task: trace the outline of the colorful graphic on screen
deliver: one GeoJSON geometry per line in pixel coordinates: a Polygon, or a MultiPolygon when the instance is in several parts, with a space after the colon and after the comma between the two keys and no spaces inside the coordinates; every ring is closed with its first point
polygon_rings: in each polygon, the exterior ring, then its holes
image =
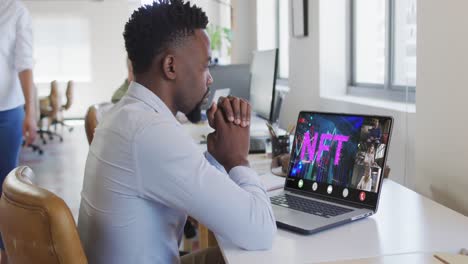
{"type": "Polygon", "coordinates": [[[377,119],[379,118],[357,116],[310,113],[301,113],[297,124],[296,133],[292,155],[293,159],[290,166],[289,177],[302,179],[323,184],[338,186],[345,188],[350,188],[368,192],[377,192],[382,172],[384,157],[391,125],[391,119],[377,119]]]}

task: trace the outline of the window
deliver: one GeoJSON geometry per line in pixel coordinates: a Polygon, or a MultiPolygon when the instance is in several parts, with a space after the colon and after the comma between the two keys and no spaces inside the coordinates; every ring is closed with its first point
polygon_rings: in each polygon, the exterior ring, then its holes
{"type": "Polygon", "coordinates": [[[278,73],[278,77],[281,79],[287,79],[289,72],[289,17],[288,0],[257,0],[257,46],[258,50],[263,50],[279,48],[278,73]]]}
{"type": "Polygon", "coordinates": [[[63,81],[73,80],[77,82],[90,82],[92,77],[91,74],[91,58],[90,35],[90,27],[89,22],[86,18],[74,17],[36,17],[33,21],[34,36],[35,68],[35,80],[40,83],[48,83],[54,80],[65,82],[63,81]]]}
{"type": "Polygon", "coordinates": [[[153,2],[153,0],[141,0],[141,4],[144,5],[151,5],[153,2]]]}
{"type": "Polygon", "coordinates": [[[351,94],[383,98],[398,101],[415,101],[416,81],[416,0],[353,0],[350,8],[351,28],[351,73],[349,93],[351,94]]]}
{"type": "MultiPolygon", "coordinates": [[[[231,44],[232,40],[231,19],[231,8],[232,10],[231,0],[191,0],[190,5],[196,5],[204,11],[208,17],[209,22],[206,29],[211,41],[212,58],[221,64],[230,64],[231,60],[231,44]]],[[[154,0],[140,0],[141,5],[151,5],[154,0]]]]}
{"type": "Polygon", "coordinates": [[[283,79],[287,79],[289,75],[289,17],[288,0],[279,0],[279,8],[278,15],[279,25],[278,29],[279,33],[279,77],[283,79]]]}

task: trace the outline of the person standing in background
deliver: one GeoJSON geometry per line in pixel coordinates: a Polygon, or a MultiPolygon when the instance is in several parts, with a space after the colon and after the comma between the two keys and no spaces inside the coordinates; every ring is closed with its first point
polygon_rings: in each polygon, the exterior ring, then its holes
{"type": "MultiPolygon", "coordinates": [[[[35,101],[35,92],[33,83],[32,30],[30,14],[22,2],[18,0],[0,0],[0,75],[0,144],[1,148],[0,153],[0,187],[9,172],[17,166],[19,161],[19,153],[24,136],[26,145],[31,144],[36,137],[37,131],[35,101]]],[[[5,253],[5,246],[0,236],[0,263],[5,264],[9,262],[5,253]]]]}

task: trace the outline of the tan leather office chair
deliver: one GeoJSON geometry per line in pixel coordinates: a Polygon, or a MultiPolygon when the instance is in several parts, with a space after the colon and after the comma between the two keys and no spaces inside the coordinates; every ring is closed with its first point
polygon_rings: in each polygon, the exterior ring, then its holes
{"type": "Polygon", "coordinates": [[[73,103],[74,95],[74,82],[70,80],[67,84],[66,93],[66,104],[62,106],[62,109],[65,110],[69,110],[73,103]]]}
{"type": "Polygon", "coordinates": [[[87,136],[88,144],[90,145],[93,139],[94,135],[94,131],[98,123],[97,116],[96,118],[97,112],[97,105],[93,105],[89,107],[85,116],[85,123],[84,123],[86,135],[87,136]]]}
{"type": "Polygon", "coordinates": [[[108,102],[104,102],[106,103],[95,104],[89,107],[87,112],[85,116],[85,130],[87,138],[89,144],[91,144],[92,140],[94,136],[94,131],[99,122],[99,121],[102,117],[103,114],[111,108],[113,104],[108,102]]]}
{"type": "Polygon", "coordinates": [[[67,84],[66,93],[65,91],[66,99],[66,103],[60,107],[59,108],[59,114],[58,114],[56,119],[52,123],[54,126],[59,125],[68,129],[70,132],[73,131],[73,126],[67,125],[64,121],[63,112],[70,109],[73,103],[74,95],[74,82],[70,80],[67,84]]]}
{"type": "Polygon", "coordinates": [[[62,199],[48,191],[32,184],[31,179],[35,176],[29,167],[22,166],[13,170],[6,178],[3,184],[3,193],[0,199],[0,228],[10,263],[17,264],[45,263],[50,264],[78,264],[87,263],[73,217],[68,207],[62,199]]]}

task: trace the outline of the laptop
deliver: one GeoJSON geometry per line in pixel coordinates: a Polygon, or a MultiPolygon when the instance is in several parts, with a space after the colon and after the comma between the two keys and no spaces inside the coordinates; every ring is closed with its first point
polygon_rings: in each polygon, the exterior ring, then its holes
{"type": "Polygon", "coordinates": [[[373,215],[377,212],[383,176],[391,136],[393,121],[393,117],[350,114],[345,114],[303,111],[299,113],[288,172],[282,192],[270,198],[278,227],[305,234],[311,234],[373,215]]]}

